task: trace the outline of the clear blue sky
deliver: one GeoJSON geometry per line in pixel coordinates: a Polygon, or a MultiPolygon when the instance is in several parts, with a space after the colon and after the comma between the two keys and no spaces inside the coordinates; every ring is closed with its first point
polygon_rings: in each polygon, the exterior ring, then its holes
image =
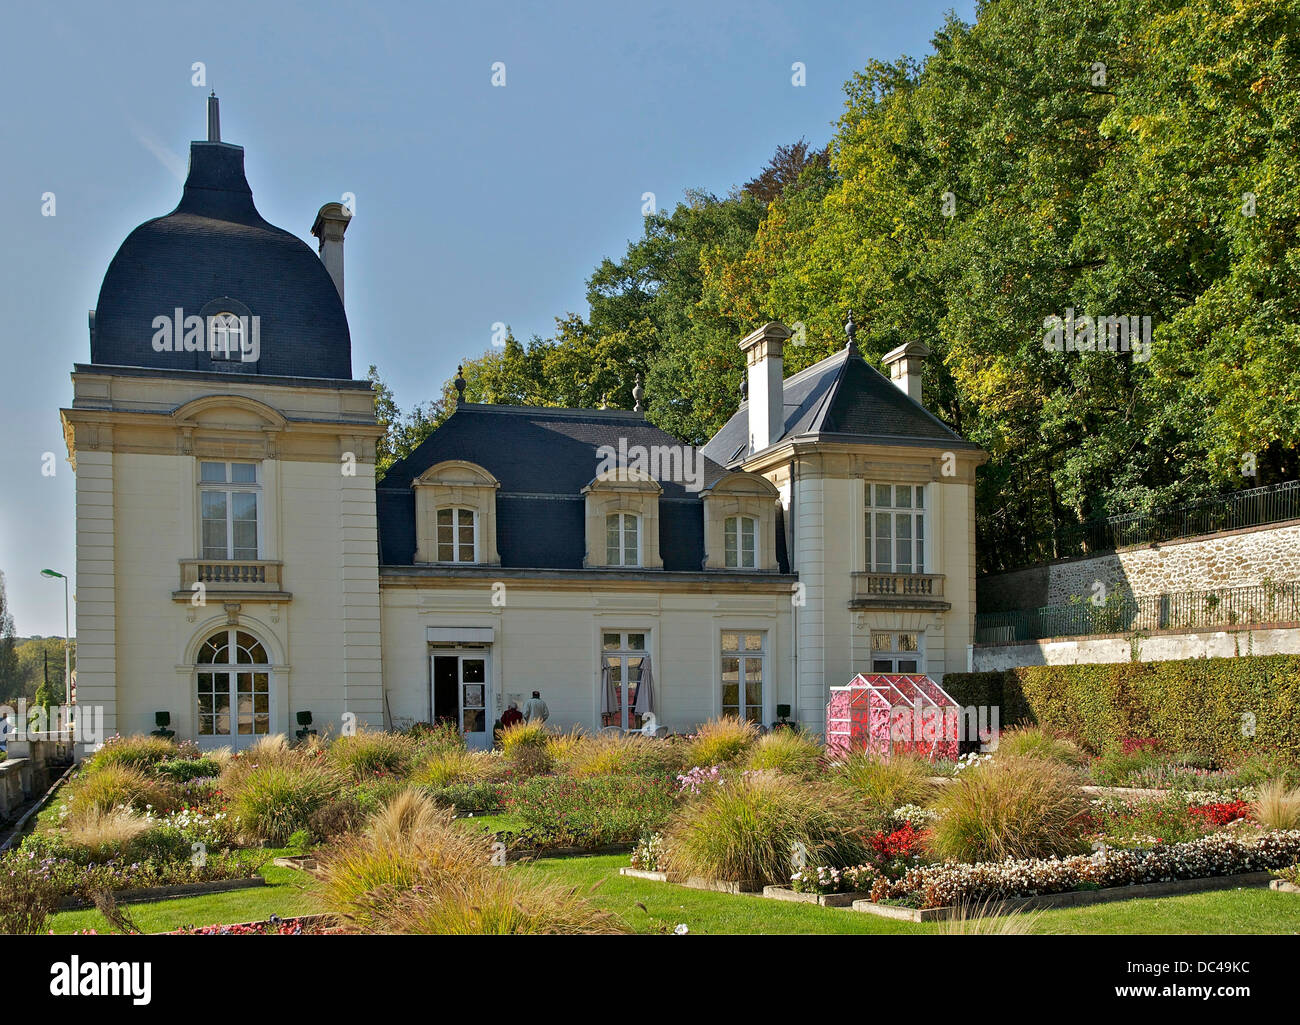
{"type": "Polygon", "coordinates": [[[0,376],[0,564],[19,635],[63,633],[62,585],[39,577],[42,566],[74,572],[74,486],[57,410],[71,401],[70,367],[89,358],[87,320],[108,263],[128,231],[178,202],[190,140],[204,136],[204,89],[191,85],[193,62],[205,62],[207,83],[221,98],[222,140],[245,146],[247,175],[262,216],[307,240],[316,209],[350,191],[357,199],[344,250],[354,377],[376,363],[404,406],[433,397],[460,360],[488,349],[493,322],[508,322],[517,338],[551,334],[557,314],[585,312],[585,279],[602,256],[619,256],[640,230],[643,192],[670,209],[689,187],[721,193],[753,176],[781,142],[825,143],[843,106],[842,84],[871,57],[924,56],[948,8],[971,21],[975,4],[933,0],[778,4],[752,0],[652,3],[262,3],[75,3],[8,7],[0,55],[4,157],[0,172],[6,214],[0,264],[6,373],[0,376]],[[506,62],[506,88],[490,85],[494,61],[506,62]],[[806,87],[790,84],[794,61],[806,64],[806,87]],[[41,195],[55,193],[56,216],[41,216],[41,195]],[[41,475],[45,452],[58,456],[55,477],[41,475]]]}

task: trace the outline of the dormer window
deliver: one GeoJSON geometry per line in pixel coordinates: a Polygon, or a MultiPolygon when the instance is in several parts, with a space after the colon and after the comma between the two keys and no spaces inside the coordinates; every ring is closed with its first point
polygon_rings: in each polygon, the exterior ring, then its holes
{"type": "Polygon", "coordinates": [[[606,516],[606,564],[610,566],[636,567],[641,566],[639,516],[629,513],[616,513],[606,516]]]}
{"type": "Polygon", "coordinates": [[[724,531],[724,564],[726,568],[752,569],[756,567],[757,539],[757,520],[750,516],[733,516],[725,518],[724,531]]]}
{"type": "Polygon", "coordinates": [[[207,322],[209,354],[213,360],[239,360],[243,358],[245,342],[243,321],[233,312],[223,311],[209,317],[207,322]]]}
{"type": "Polygon", "coordinates": [[[449,563],[475,563],[477,544],[477,516],[475,510],[463,507],[448,507],[438,509],[436,514],[437,552],[437,561],[449,563]]]}

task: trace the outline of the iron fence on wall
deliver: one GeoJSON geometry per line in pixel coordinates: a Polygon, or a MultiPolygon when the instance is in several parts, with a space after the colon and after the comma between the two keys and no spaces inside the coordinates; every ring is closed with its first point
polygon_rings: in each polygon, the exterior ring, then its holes
{"type": "Polygon", "coordinates": [[[1278,584],[1135,597],[1128,595],[1113,596],[1105,603],[1095,604],[1090,601],[1040,607],[1036,609],[978,613],[975,618],[976,643],[1010,643],[1046,638],[1209,628],[1243,627],[1266,623],[1300,622],[1300,581],[1278,584]]]}
{"type": "Polygon", "coordinates": [[[1300,481],[1289,481],[1233,493],[1202,501],[1140,513],[1122,514],[1062,528],[1055,532],[1026,538],[1018,551],[1008,556],[998,568],[1011,569],[1051,560],[1106,552],[1133,545],[1154,543],[1300,518],[1300,481]]]}

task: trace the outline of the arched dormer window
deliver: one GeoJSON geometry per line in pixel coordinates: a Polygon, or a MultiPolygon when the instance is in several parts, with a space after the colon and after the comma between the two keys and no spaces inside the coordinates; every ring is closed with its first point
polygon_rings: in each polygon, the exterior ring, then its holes
{"type": "Polygon", "coordinates": [[[208,337],[208,350],[213,360],[229,360],[241,358],[244,350],[244,335],[243,324],[238,316],[228,311],[223,311],[210,316],[207,323],[208,337]]]}
{"type": "Polygon", "coordinates": [[[436,509],[436,560],[441,563],[477,563],[477,513],[473,508],[449,506],[436,509]]]}
{"type": "Polygon", "coordinates": [[[464,460],[447,460],[431,466],[414,480],[417,532],[414,562],[445,565],[500,565],[496,531],[496,491],[501,485],[486,468],[464,460]]]}
{"type": "Polygon", "coordinates": [[[778,569],[776,554],[777,514],[780,498],[775,486],[760,475],[742,471],[734,471],[716,481],[703,491],[706,559],[705,569],[771,571],[778,569]]]}

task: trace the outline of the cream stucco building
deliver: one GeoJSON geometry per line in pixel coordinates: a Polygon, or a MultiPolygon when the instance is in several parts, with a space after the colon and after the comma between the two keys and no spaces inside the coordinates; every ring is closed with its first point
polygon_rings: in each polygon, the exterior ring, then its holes
{"type": "Polygon", "coordinates": [[[306,711],[320,731],[452,719],[480,746],[507,705],[540,690],[556,727],[636,729],[649,717],[678,732],[725,712],[768,724],[784,714],[820,731],[828,688],[865,669],[942,673],[968,667],[974,610],[974,471],[985,455],[928,413],[920,402],[921,345],[902,346],[885,359],[893,382],[863,361],[850,336],[842,351],[787,379],[782,372],[787,329],[768,323],[740,342],[748,360],[747,393],[733,419],[700,451],[681,445],[638,412],[462,405],[436,432],[376,482],[374,401],[368,382],[354,380],[343,297],[343,236],[350,214],[337,203],[323,206],[313,227],[320,253],[258,216],[243,173],[243,149],[221,142],[215,128],[192,146],[189,178],[177,209],[132,231],[108,269],[91,322],[91,362],[74,367],[72,405],[61,412],[76,476],[78,704],[102,707],[107,734],[147,732],[164,712],[179,736],[207,745],[246,745],[265,733],[293,733],[306,711]]]}

